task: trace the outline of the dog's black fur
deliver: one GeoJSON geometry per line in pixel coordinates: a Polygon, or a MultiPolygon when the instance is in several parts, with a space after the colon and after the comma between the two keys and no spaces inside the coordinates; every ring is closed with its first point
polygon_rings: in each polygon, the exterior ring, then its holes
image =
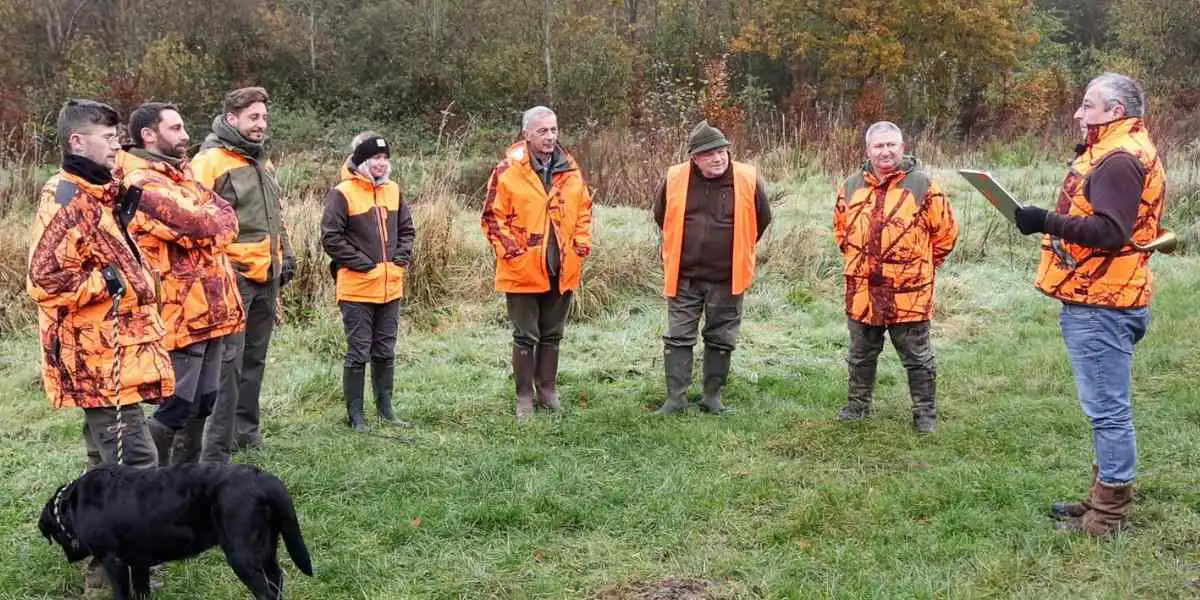
{"type": "Polygon", "coordinates": [[[277,600],[282,592],[283,574],[275,559],[280,533],[294,564],[306,575],[312,575],[311,560],[301,535],[293,503],[282,481],[251,465],[189,464],[145,471],[118,465],[104,465],[59,488],[44,506],[38,526],[44,536],[60,545],[71,563],[90,556],[102,561],[117,600],[139,600],[149,597],[149,568],[155,564],[191,557],[219,544],[230,566],[258,600],[277,600]]]}

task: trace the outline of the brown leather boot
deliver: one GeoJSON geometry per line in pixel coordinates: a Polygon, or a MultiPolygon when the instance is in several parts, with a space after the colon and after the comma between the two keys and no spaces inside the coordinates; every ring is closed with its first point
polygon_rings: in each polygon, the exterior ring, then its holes
{"type": "Polygon", "coordinates": [[[538,345],[536,355],[536,381],[538,405],[551,412],[556,412],[562,408],[556,390],[556,381],[559,357],[559,346],[538,345]]]}
{"type": "Polygon", "coordinates": [[[1106,537],[1120,531],[1126,526],[1128,514],[1131,508],[1134,495],[1134,488],[1132,484],[1116,485],[1110,485],[1098,480],[1093,491],[1091,507],[1083,516],[1081,520],[1081,528],[1094,537],[1106,537]]]}
{"type": "Polygon", "coordinates": [[[1098,475],[1098,466],[1093,463],[1091,482],[1088,493],[1083,499],[1076,503],[1064,502],[1059,502],[1052,504],[1050,511],[1051,515],[1056,519],[1060,520],[1072,518],[1081,518],[1092,506],[1092,498],[1094,493],[1098,475]]]}
{"type": "Polygon", "coordinates": [[[512,351],[512,364],[513,374],[516,390],[516,404],[515,413],[518,424],[524,424],[533,413],[534,380],[535,366],[535,355],[533,347],[514,345],[512,351]]]}

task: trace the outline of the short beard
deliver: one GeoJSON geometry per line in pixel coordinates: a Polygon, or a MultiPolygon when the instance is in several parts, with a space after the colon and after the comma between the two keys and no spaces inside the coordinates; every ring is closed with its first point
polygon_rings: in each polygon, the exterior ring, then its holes
{"type": "Polygon", "coordinates": [[[177,159],[186,157],[186,147],[176,146],[171,146],[165,147],[157,144],[156,151],[161,155],[177,159]]]}

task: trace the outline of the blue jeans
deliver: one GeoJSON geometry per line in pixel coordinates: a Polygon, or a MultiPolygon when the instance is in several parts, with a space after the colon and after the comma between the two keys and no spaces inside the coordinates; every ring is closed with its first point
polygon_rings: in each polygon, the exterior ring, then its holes
{"type": "Polygon", "coordinates": [[[1092,424],[1095,458],[1099,471],[1099,480],[1108,484],[1125,484],[1133,481],[1136,473],[1136,436],[1133,424],[1131,394],[1133,349],[1145,333],[1150,322],[1150,313],[1147,308],[1131,309],[1111,309],[1063,303],[1060,325],[1074,374],[1080,406],[1092,424]]]}

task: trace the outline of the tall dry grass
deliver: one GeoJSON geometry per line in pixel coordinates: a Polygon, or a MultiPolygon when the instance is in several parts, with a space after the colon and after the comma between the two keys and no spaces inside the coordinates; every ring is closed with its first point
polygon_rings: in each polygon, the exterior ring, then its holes
{"type": "MultiPolygon", "coordinates": [[[[491,158],[463,155],[463,145],[451,139],[434,154],[395,157],[397,177],[412,208],[417,234],[413,261],[406,285],[408,312],[415,327],[434,328],[467,312],[473,319],[479,306],[493,306],[494,256],[479,230],[479,207],[491,158]]],[[[632,132],[596,131],[586,135],[575,149],[597,202],[593,254],[585,264],[583,284],[577,293],[573,317],[585,320],[599,315],[623,296],[655,296],[661,281],[658,234],[646,208],[667,164],[683,158],[682,141],[642,139],[632,132]]],[[[833,247],[828,224],[836,185],[850,170],[839,168],[862,150],[856,134],[823,129],[830,124],[779,124],[776,132],[752,132],[746,146],[784,141],[747,156],[760,167],[776,205],[776,221],[759,248],[760,272],[765,278],[780,278],[823,293],[836,288],[840,258],[833,247]]],[[[336,312],[333,280],[320,242],[319,221],[325,195],[338,176],[339,162],[314,153],[289,155],[277,160],[286,194],[284,215],[298,260],[298,277],[283,292],[284,318],[297,323],[336,312]]],[[[29,327],[36,317],[24,289],[29,229],[38,190],[54,167],[40,165],[33,154],[5,155],[0,171],[0,292],[12,300],[0,306],[0,332],[29,327]]],[[[1037,144],[985,147],[959,153],[937,148],[931,140],[916,140],[946,166],[974,166],[992,169],[1021,200],[1046,206],[1061,175],[1062,163],[1039,158],[1046,151],[1037,144]]],[[[998,260],[1024,264],[1028,253],[1016,233],[981,202],[951,168],[933,168],[933,173],[954,199],[963,233],[952,261],[998,260]]],[[[1200,145],[1192,144],[1166,148],[1171,186],[1166,221],[1185,240],[1184,253],[1200,245],[1200,145]]]]}
{"type": "Polygon", "coordinates": [[[36,307],[25,291],[25,280],[29,247],[29,231],[40,190],[51,169],[41,167],[39,157],[44,144],[35,136],[36,130],[30,126],[0,132],[3,147],[0,151],[0,295],[8,300],[0,304],[0,331],[29,328],[36,320],[36,307]]]}

